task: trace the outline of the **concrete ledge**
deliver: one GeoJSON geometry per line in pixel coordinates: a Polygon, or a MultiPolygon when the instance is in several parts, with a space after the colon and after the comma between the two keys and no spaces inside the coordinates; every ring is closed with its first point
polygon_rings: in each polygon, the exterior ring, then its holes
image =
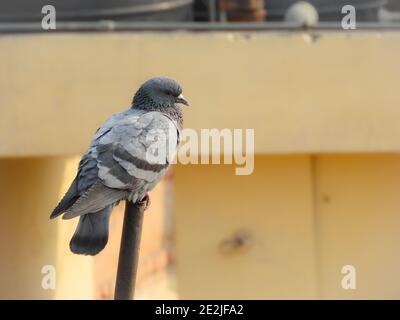
{"type": "Polygon", "coordinates": [[[186,126],[196,128],[254,128],[256,153],[329,152],[395,152],[400,150],[400,97],[399,90],[400,58],[400,32],[367,32],[355,33],[321,32],[312,34],[279,32],[210,32],[206,33],[176,32],[170,33],[142,32],[122,33],[106,33],[6,35],[0,37],[0,59],[2,66],[0,76],[0,157],[74,154],[83,152],[96,128],[111,114],[127,108],[135,90],[142,81],[154,75],[168,75],[179,79],[191,104],[186,113],[186,126]]]}

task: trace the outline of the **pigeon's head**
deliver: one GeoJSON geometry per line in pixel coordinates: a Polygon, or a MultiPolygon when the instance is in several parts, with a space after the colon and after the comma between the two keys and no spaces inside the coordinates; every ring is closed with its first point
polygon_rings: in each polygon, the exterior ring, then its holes
{"type": "Polygon", "coordinates": [[[148,110],[161,110],[167,108],[174,107],[176,104],[181,103],[188,106],[189,104],[187,100],[183,96],[181,87],[177,81],[173,79],[165,77],[156,77],[150,79],[143,83],[135,95],[132,103],[133,107],[148,110]]]}

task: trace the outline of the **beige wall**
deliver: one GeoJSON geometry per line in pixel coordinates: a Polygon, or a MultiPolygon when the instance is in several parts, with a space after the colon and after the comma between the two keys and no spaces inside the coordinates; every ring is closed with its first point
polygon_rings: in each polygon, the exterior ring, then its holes
{"type": "Polygon", "coordinates": [[[312,298],[316,296],[316,273],[313,226],[312,187],[310,177],[310,162],[307,156],[282,157],[256,157],[256,171],[251,176],[235,176],[233,166],[225,165],[179,166],[176,171],[176,199],[178,288],[181,298],[210,299],[222,298],[233,299],[312,298]],[[249,234],[249,247],[221,253],[220,245],[242,229],[249,234]]]}
{"type": "Polygon", "coordinates": [[[235,176],[231,166],[177,166],[176,177],[178,287],[181,298],[228,298],[275,299],[279,298],[364,299],[400,299],[400,280],[398,273],[400,266],[400,196],[400,156],[393,154],[377,154],[332,155],[266,156],[256,157],[254,174],[250,176],[235,176]],[[221,244],[242,229],[247,230],[250,244],[227,253],[220,251],[221,244]],[[356,290],[344,290],[340,284],[344,276],[341,271],[346,264],[356,267],[356,290]]]}
{"type": "MultiPolygon", "coordinates": [[[[49,220],[49,214],[64,194],[75,176],[80,157],[74,157],[56,157],[0,159],[0,184],[1,206],[0,215],[1,219],[0,230],[0,299],[89,299],[96,298],[113,299],[124,207],[120,206],[114,210],[111,220],[109,242],[104,251],[95,258],[75,255],[70,252],[69,244],[78,220],[49,220]],[[42,280],[46,275],[42,273],[42,267],[48,265],[54,266],[56,285],[55,290],[45,290],[42,286],[42,280]]],[[[169,260],[168,251],[170,243],[166,241],[166,219],[164,207],[165,185],[163,181],[151,194],[154,203],[146,213],[144,220],[138,277],[138,288],[144,279],[161,271],[167,266],[169,260]]]]}
{"type": "Polygon", "coordinates": [[[92,259],[77,256],[70,253],[68,246],[69,239],[75,227],[75,221],[49,221],[49,215],[53,206],[58,202],[77,165],[77,158],[73,157],[67,158],[46,158],[6,159],[0,160],[1,223],[0,242],[1,246],[0,279],[0,298],[5,299],[38,299],[61,298],[68,299],[72,298],[85,299],[91,298],[93,293],[92,274],[92,259]],[[41,268],[46,265],[53,265],[56,269],[56,290],[44,290],[41,285],[44,275],[41,268]]]}
{"type": "Polygon", "coordinates": [[[320,280],[320,297],[324,298],[393,299],[400,299],[400,279],[399,275],[400,261],[400,154],[386,154],[358,155],[327,155],[317,156],[315,162],[315,198],[318,264],[320,280]],[[341,267],[346,264],[355,265],[357,272],[357,290],[343,290],[339,284],[343,276],[339,271],[341,267]]]}
{"type": "Polygon", "coordinates": [[[1,36],[0,41],[0,92],[1,96],[0,127],[0,155],[78,154],[84,151],[89,138],[102,121],[112,113],[128,107],[134,92],[145,79],[157,75],[168,75],[179,79],[192,106],[185,112],[186,126],[194,128],[254,128],[256,132],[256,153],[387,151],[400,151],[400,129],[398,125],[400,98],[398,92],[400,32],[315,32],[312,37],[304,32],[214,32],[200,33],[182,32],[164,33],[125,33],[98,33],[1,36]]]}
{"type": "MultiPolygon", "coordinates": [[[[254,174],[250,176],[235,176],[231,165],[189,166],[177,166],[175,174],[175,185],[178,295],[182,298],[400,298],[400,290],[396,280],[400,262],[398,258],[400,199],[398,195],[399,186],[400,159],[398,155],[382,154],[372,155],[360,155],[278,156],[256,157],[254,174]],[[355,265],[357,272],[357,291],[346,291],[341,288],[341,267],[348,264],[355,265]],[[248,246],[221,252],[221,244],[243,230],[249,238],[248,246]]],[[[119,244],[121,211],[115,213],[109,246],[96,265],[92,258],[76,256],[69,252],[68,243],[77,221],[48,221],[48,214],[74,175],[78,157],[65,158],[8,159],[0,161],[0,189],[2,197],[2,220],[0,238],[2,258],[0,278],[2,298],[92,298],[96,289],[98,298],[111,298],[116,269],[104,267],[104,259],[109,259],[108,263],[115,264],[119,244]],[[55,291],[43,290],[41,268],[48,264],[55,265],[57,272],[57,287],[55,291]]],[[[162,240],[154,231],[163,233],[164,223],[157,207],[164,201],[156,198],[156,205],[146,214],[140,270],[142,276],[165,266],[162,240]]],[[[162,186],[155,193],[163,193],[162,186]]]]}

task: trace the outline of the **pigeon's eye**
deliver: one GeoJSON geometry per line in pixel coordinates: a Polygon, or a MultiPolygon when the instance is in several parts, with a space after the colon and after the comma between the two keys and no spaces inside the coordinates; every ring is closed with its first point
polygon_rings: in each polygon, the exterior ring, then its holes
{"type": "Polygon", "coordinates": [[[172,96],[172,92],[168,90],[164,92],[166,93],[165,94],[169,96],[172,96]]]}

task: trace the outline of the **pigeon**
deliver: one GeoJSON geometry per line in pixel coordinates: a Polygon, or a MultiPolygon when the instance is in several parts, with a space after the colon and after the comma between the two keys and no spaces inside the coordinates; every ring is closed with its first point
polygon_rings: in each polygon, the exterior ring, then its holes
{"type": "Polygon", "coordinates": [[[183,114],[180,104],[189,105],[188,101],[183,97],[181,87],[176,80],[165,77],[154,77],[143,83],[135,94],[129,109],[113,115],[97,130],[89,147],[79,163],[77,174],[70,187],[62,199],[50,215],[51,220],[61,215],[65,219],[80,218],[75,232],[70,242],[70,249],[73,253],[87,255],[95,255],[105,248],[108,241],[109,219],[113,208],[122,200],[134,202],[148,201],[148,192],[153,189],[167,171],[176,154],[183,123],[183,114]]]}

